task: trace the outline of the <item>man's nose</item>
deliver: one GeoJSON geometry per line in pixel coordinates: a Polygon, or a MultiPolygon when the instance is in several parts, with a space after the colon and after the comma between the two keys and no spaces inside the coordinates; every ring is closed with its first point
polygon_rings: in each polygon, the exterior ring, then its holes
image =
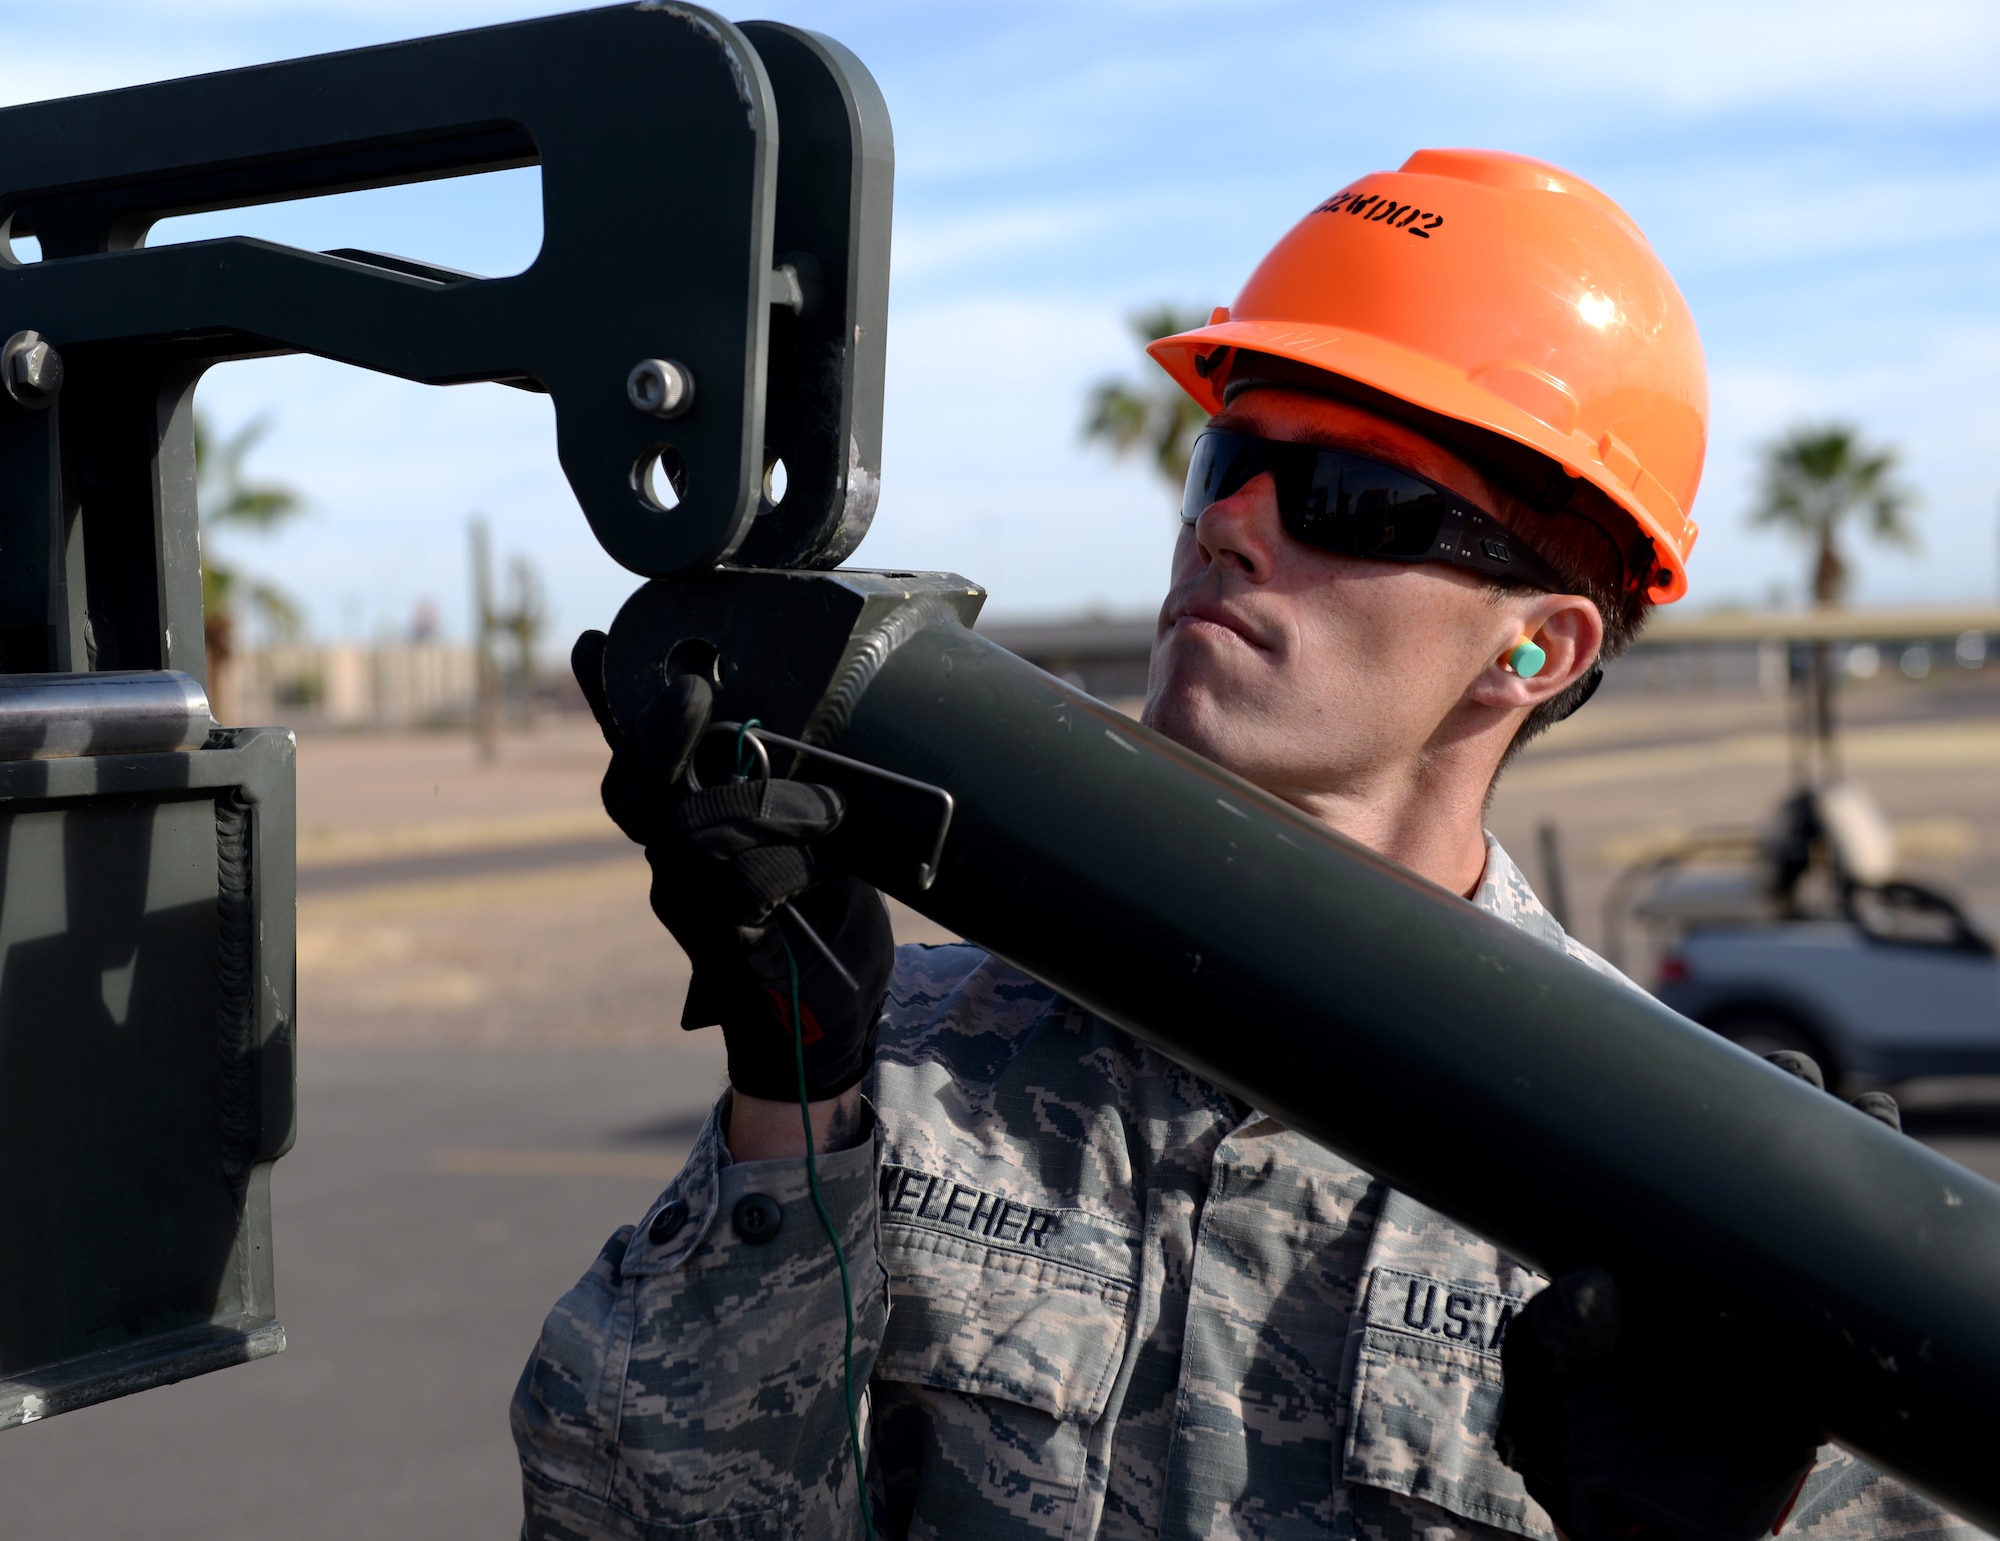
{"type": "Polygon", "coordinates": [[[1206,564],[1237,570],[1252,581],[1266,581],[1275,569],[1278,543],[1283,537],[1277,509],[1275,483],[1269,472],[1262,473],[1228,496],[1207,506],[1195,524],[1196,541],[1206,564]]]}

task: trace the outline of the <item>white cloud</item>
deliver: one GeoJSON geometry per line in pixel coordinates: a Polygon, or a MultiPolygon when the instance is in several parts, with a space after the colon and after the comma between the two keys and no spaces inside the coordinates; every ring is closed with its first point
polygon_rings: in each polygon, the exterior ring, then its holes
{"type": "Polygon", "coordinates": [[[1895,116],[1957,116],[2000,108],[2000,10],[1976,0],[1921,0],[1886,10],[1874,0],[1763,0],[1751,6],[1726,0],[1686,0],[1666,6],[1647,0],[1564,0],[1555,4],[1500,7],[1460,4],[1401,10],[1401,21],[1435,51],[1505,81],[1515,91],[1547,89],[1660,105],[1685,115],[1800,105],[1827,117],[1866,120],[1895,116]]]}
{"type": "Polygon", "coordinates": [[[1900,169],[1857,163],[1853,153],[1830,149],[1812,153],[1765,153],[1753,158],[1719,156],[1652,170],[1621,189],[1629,207],[1645,206],[1655,243],[1669,247],[1676,266],[1730,269],[1758,266],[1792,270],[1863,257],[1882,265],[1904,253],[1930,259],[1958,248],[1991,247],[2000,234],[2000,164],[1990,157],[1960,166],[1930,164],[1900,169]]]}

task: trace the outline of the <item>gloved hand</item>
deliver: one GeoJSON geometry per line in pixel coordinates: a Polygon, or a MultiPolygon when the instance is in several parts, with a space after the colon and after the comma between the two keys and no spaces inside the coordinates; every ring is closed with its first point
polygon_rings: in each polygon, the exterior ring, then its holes
{"type": "Polygon", "coordinates": [[[644,850],[652,872],[653,911],[688,954],[694,971],[681,1021],[686,1030],[722,1025],[731,1085],[746,1096],[789,1101],[799,1096],[792,1014],[795,981],[803,1033],[807,1097],[828,1099],[859,1083],[872,1060],[876,1025],[893,967],[894,945],[885,904],[874,888],[829,866],[815,843],[840,825],[845,802],[833,787],[781,779],[727,781],[690,791],[685,773],[709,725],[713,694],[707,682],[692,674],[677,676],[625,734],[608,711],[602,673],[605,633],[586,630],[573,648],[572,669],[614,754],[601,789],[612,820],[644,850]],[[801,916],[853,977],[850,984],[799,926],[801,916]]]}
{"type": "Polygon", "coordinates": [[[1755,1541],[1781,1522],[1814,1462],[1822,1433],[1784,1396],[1785,1374],[1749,1368],[1769,1365],[1769,1348],[1728,1317],[1663,1307],[1650,1316],[1677,1318],[1665,1329],[1628,1331],[1621,1296],[1605,1269],[1587,1268],[1563,1276],[1529,1302],[1501,1346],[1506,1389],[1495,1443],[1569,1541],[1755,1541]]]}
{"type": "MultiPolygon", "coordinates": [[[[1495,1443],[1569,1541],[1755,1541],[1783,1521],[1813,1464],[1823,1433],[1787,1393],[1798,1374],[1772,1362],[1772,1348],[1747,1323],[1672,1301],[1643,1301],[1630,1310],[1607,1271],[1588,1267],[1563,1276],[1529,1302],[1501,1346],[1506,1389],[1495,1443]]],[[[1766,1058],[1824,1091],[1820,1068],[1806,1055],[1786,1050],[1766,1058]]],[[[1897,1104],[1883,1092],[1854,1099],[1859,1109],[1899,1129],[1897,1104]]]]}
{"type": "MultiPolygon", "coordinates": [[[[1797,1050],[1781,1050],[1764,1055],[1765,1060],[1819,1090],[1828,1090],[1821,1067],[1810,1055],[1797,1050]]],[[[1849,1099],[1851,1105],[1901,1133],[1900,1109],[1893,1096],[1881,1090],[1869,1090],[1849,1099]]]]}

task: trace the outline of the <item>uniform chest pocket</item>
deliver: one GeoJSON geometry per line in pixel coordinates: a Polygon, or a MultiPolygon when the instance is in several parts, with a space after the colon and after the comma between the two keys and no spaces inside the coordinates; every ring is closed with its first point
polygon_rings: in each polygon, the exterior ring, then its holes
{"type": "Polygon", "coordinates": [[[891,1307],[874,1377],[1013,1402],[1067,1423],[1089,1425],[1102,1416],[1123,1357],[1139,1260],[1138,1236],[1113,1222],[1072,1209],[1044,1208],[944,1176],[890,1165],[883,1176],[881,1248],[890,1276],[891,1307]]]}
{"type": "Polygon", "coordinates": [[[1555,1541],[1545,1512],[1529,1498],[1520,1477],[1501,1462],[1492,1439],[1498,1424],[1502,1387],[1500,1348],[1523,1303],[1522,1298],[1415,1273],[1380,1267],[1369,1276],[1352,1382],[1341,1475],[1346,1482],[1421,1499],[1455,1514],[1540,1541],[1555,1541]]]}

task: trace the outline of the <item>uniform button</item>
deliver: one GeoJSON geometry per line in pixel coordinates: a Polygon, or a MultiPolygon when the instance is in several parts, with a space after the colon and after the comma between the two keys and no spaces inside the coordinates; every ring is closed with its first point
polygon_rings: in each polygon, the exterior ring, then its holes
{"type": "Polygon", "coordinates": [[[741,1198],[735,1206],[732,1215],[732,1226],[738,1237],[747,1244],[762,1245],[775,1239],[781,1227],[783,1212],[778,1202],[763,1193],[752,1193],[741,1198]]]}
{"type": "Polygon", "coordinates": [[[652,1244],[659,1245],[668,1242],[684,1227],[688,1213],[687,1206],[681,1198],[674,1198],[664,1204],[649,1224],[647,1234],[652,1244]]]}

